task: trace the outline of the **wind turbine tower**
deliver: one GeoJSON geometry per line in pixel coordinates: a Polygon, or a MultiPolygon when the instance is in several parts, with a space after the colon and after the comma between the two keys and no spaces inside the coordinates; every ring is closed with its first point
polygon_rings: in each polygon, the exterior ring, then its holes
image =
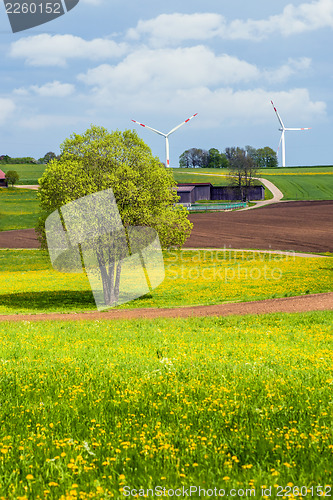
{"type": "Polygon", "coordinates": [[[169,144],[169,136],[182,126],[187,123],[199,113],[196,113],[174,128],[167,133],[166,134],[155,129],[149,126],[148,126],[136,121],[137,120],[131,120],[135,123],[136,123],[141,126],[147,128],[160,135],[164,137],[165,137],[166,144],[165,142],[166,156],[166,166],[169,167],[170,165],[169,144]]]}
{"type": "Polygon", "coordinates": [[[281,126],[282,127],[278,129],[282,132],[278,148],[279,149],[281,143],[282,149],[282,167],[286,167],[285,154],[285,132],[288,131],[295,131],[310,130],[310,128],[286,128],[272,100],[271,102],[278,119],[281,126]]]}

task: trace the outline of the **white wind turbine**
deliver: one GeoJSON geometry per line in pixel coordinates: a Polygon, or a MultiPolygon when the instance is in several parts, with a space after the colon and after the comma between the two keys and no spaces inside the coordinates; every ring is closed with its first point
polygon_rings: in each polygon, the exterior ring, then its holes
{"type": "Polygon", "coordinates": [[[188,122],[198,114],[199,113],[196,113],[186,120],[174,128],[166,134],[148,126],[136,121],[137,120],[131,120],[135,123],[136,123],[141,126],[149,129],[156,133],[165,137],[166,143],[166,166],[168,167],[170,166],[169,151],[169,142],[168,137],[174,132],[182,126],[188,122]]]}
{"type": "Polygon", "coordinates": [[[279,149],[281,143],[282,145],[282,167],[286,167],[285,156],[285,132],[288,131],[293,131],[310,130],[310,128],[286,128],[275,106],[274,105],[273,101],[271,101],[272,105],[282,128],[278,129],[282,132],[278,148],[279,149]]]}

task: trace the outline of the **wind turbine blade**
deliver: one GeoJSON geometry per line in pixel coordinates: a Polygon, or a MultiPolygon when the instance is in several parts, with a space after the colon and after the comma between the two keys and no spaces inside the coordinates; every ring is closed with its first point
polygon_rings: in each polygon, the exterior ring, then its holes
{"type": "Polygon", "coordinates": [[[145,128],[147,128],[152,131],[164,137],[168,136],[167,135],[149,126],[143,124],[137,121],[132,119],[131,121],[132,121],[137,124],[145,128]]]}
{"type": "Polygon", "coordinates": [[[282,127],[282,129],[285,129],[285,127],[281,118],[272,100],[271,103],[273,107],[279,121],[282,127]]]}
{"type": "Polygon", "coordinates": [[[305,130],[309,130],[312,128],[287,128],[284,130],[291,131],[298,131],[305,130]]]}
{"type": "Polygon", "coordinates": [[[167,136],[168,136],[174,132],[182,126],[187,123],[193,118],[196,116],[197,116],[198,113],[196,113],[190,117],[174,128],[169,132],[168,132],[167,136]]]}

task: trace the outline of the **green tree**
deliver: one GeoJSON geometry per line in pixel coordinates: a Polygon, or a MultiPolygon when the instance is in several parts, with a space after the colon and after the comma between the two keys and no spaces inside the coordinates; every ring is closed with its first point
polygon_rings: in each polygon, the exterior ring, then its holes
{"type": "Polygon", "coordinates": [[[208,165],[209,155],[208,151],[198,148],[192,148],[185,151],[180,155],[179,160],[179,164],[181,168],[206,168],[208,165]]]}
{"type": "MultiPolygon", "coordinates": [[[[112,188],[125,232],[130,226],[149,226],[156,230],[163,248],[174,246],[181,247],[190,234],[192,225],[188,219],[187,210],[176,204],[179,199],[172,173],[162,165],[158,158],[153,156],[150,149],[139,137],[135,131],[127,130],[123,132],[117,131],[109,133],[104,127],[93,126],[82,135],[74,134],[61,145],[61,158],[49,162],[39,182],[40,186],[38,194],[42,211],[36,227],[42,247],[46,247],[45,220],[50,214],[64,205],[87,195],[112,188]]],[[[108,262],[109,267],[116,266],[115,262],[108,262]]],[[[119,271],[109,271],[119,277],[119,271]]]]}
{"type": "Polygon", "coordinates": [[[46,165],[48,163],[52,160],[56,159],[56,156],[54,152],[50,152],[46,153],[43,159],[43,161],[46,165]]]}
{"type": "Polygon", "coordinates": [[[278,163],[277,154],[272,148],[268,147],[264,147],[257,150],[256,158],[256,162],[259,168],[274,168],[278,167],[278,163]]]}
{"type": "Polygon", "coordinates": [[[18,173],[14,170],[9,170],[6,174],[6,179],[12,186],[13,187],[15,183],[17,183],[19,179],[19,177],[18,173]]]}
{"type": "Polygon", "coordinates": [[[207,152],[209,153],[208,162],[208,168],[226,168],[230,165],[225,154],[220,153],[217,148],[212,148],[207,152]]]}
{"type": "Polygon", "coordinates": [[[180,168],[188,168],[192,167],[192,165],[190,157],[189,150],[186,150],[180,155],[179,160],[179,164],[180,168]]]}

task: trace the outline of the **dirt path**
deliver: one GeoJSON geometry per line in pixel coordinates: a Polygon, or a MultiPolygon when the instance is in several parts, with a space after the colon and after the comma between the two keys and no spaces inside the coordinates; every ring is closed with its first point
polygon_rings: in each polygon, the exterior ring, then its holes
{"type": "Polygon", "coordinates": [[[288,313],[328,310],[333,310],[333,292],[321,294],[306,295],[295,297],[281,298],[258,301],[238,303],[227,303],[215,305],[203,306],[188,306],[176,308],[162,308],[110,310],[102,312],[95,311],[83,313],[56,313],[21,315],[0,315],[0,321],[79,321],[88,320],[92,321],[111,320],[125,320],[167,318],[183,318],[209,316],[247,315],[252,314],[256,315],[281,312],[288,313]]]}

